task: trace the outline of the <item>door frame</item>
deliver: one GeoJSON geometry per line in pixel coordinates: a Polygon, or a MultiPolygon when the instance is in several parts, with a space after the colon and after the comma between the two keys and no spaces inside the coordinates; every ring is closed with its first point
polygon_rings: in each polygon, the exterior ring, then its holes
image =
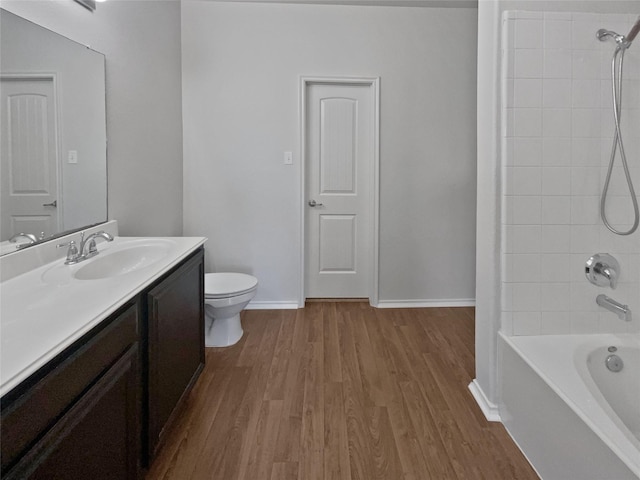
{"type": "Polygon", "coordinates": [[[0,81],[3,80],[43,80],[52,82],[54,115],[55,120],[54,131],[55,152],[56,156],[55,161],[56,181],[57,195],[56,193],[57,211],[56,232],[52,233],[59,233],[63,228],[64,199],[62,194],[63,184],[63,170],[61,154],[61,134],[62,128],[61,121],[62,115],[59,102],[59,90],[57,73],[53,72],[30,72],[24,73],[18,72],[0,73],[0,81]]]}
{"type": "Polygon", "coordinates": [[[371,96],[373,116],[372,147],[372,162],[369,181],[370,189],[370,229],[368,233],[372,239],[372,243],[369,255],[370,267],[370,278],[368,282],[369,301],[372,306],[377,307],[379,300],[379,193],[380,153],[379,143],[380,113],[380,77],[316,76],[301,76],[299,86],[300,181],[300,196],[299,200],[300,212],[300,271],[298,308],[304,308],[306,297],[305,264],[306,240],[305,236],[306,226],[306,131],[307,127],[306,116],[307,112],[306,105],[308,95],[307,90],[312,85],[346,85],[367,86],[371,88],[371,96]]]}

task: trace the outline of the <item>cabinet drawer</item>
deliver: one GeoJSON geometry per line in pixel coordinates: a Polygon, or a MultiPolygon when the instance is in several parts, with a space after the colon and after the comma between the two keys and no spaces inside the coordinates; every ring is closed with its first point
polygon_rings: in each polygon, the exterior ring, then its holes
{"type": "Polygon", "coordinates": [[[138,389],[139,381],[138,368],[139,358],[138,343],[134,343],[45,434],[17,463],[3,478],[7,480],[21,479],[38,480],[64,479],[69,480],[112,480],[120,479],[136,480],[139,476],[139,418],[138,389]]]}
{"type": "Polygon", "coordinates": [[[16,398],[12,395],[10,401],[3,397],[1,420],[2,470],[3,474],[20,456],[44,434],[103,373],[121,357],[128,347],[137,341],[139,333],[138,303],[128,306],[105,327],[83,345],[54,368],[46,373],[40,380],[16,398]]]}

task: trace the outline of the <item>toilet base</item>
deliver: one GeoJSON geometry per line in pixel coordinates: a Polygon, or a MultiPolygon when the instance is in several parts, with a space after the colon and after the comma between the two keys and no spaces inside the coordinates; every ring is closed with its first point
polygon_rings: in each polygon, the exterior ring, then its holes
{"type": "Polygon", "coordinates": [[[205,334],[205,347],[226,347],[236,344],[242,338],[243,334],[240,318],[240,313],[227,318],[213,318],[209,315],[206,315],[205,334]]]}

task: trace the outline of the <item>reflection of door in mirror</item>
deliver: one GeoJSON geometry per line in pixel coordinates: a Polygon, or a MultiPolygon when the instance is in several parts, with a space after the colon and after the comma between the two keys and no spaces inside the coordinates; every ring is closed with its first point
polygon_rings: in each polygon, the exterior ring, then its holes
{"type": "Polygon", "coordinates": [[[60,230],[58,210],[58,170],[56,108],[54,81],[53,76],[23,76],[9,77],[3,76],[1,80],[1,141],[2,147],[0,176],[2,184],[0,240],[6,240],[21,232],[50,235],[60,230]]]}
{"type": "MultiPolygon", "coordinates": [[[[105,58],[102,54],[0,8],[0,100],[3,104],[0,120],[1,141],[0,155],[0,254],[16,252],[16,244],[5,241],[15,233],[26,233],[38,237],[44,231],[48,240],[107,220],[107,170],[106,161],[105,58]]],[[[25,246],[30,239],[20,238],[25,246]]]]}

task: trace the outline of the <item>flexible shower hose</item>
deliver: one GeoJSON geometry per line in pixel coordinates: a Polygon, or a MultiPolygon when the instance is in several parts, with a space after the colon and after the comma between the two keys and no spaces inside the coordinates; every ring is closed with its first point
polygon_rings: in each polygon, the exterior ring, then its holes
{"type": "Polygon", "coordinates": [[[602,193],[600,205],[600,212],[603,222],[608,229],[615,234],[620,235],[630,235],[636,231],[640,222],[640,216],[637,198],[634,189],[627,161],[623,143],[620,125],[620,115],[622,96],[622,80],[624,53],[626,49],[624,46],[618,46],[613,55],[611,67],[612,73],[613,108],[615,125],[615,129],[609,165],[602,193]],[[632,226],[629,230],[625,231],[618,230],[611,225],[607,218],[605,209],[606,205],[606,200],[609,187],[617,149],[619,149],[622,164],[634,209],[634,222],[632,226]]]}

